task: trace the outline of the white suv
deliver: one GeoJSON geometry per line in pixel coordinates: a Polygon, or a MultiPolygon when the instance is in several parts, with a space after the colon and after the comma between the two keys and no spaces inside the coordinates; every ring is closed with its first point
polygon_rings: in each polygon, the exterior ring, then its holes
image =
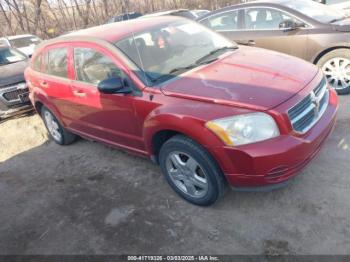
{"type": "Polygon", "coordinates": [[[0,45],[5,45],[17,49],[29,57],[33,54],[36,45],[37,45],[42,41],[39,37],[32,35],[27,34],[25,35],[21,35],[11,36],[0,38],[0,45]]]}

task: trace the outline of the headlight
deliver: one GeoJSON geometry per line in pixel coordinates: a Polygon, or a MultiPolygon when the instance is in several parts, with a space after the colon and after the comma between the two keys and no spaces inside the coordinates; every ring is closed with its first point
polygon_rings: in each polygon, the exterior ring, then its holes
{"type": "Polygon", "coordinates": [[[227,145],[231,146],[248,144],[265,140],[275,137],[280,135],[279,129],[274,120],[270,115],[263,113],[253,113],[225,118],[216,120],[210,121],[206,123],[206,127],[212,131],[227,145]]]}
{"type": "Polygon", "coordinates": [[[25,83],[21,83],[17,84],[17,89],[26,89],[27,87],[26,83],[24,82],[25,83]]]}

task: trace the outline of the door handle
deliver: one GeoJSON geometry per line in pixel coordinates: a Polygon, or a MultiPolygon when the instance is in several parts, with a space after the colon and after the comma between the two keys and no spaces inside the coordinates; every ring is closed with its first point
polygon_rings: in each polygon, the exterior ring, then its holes
{"type": "Polygon", "coordinates": [[[248,46],[255,46],[256,44],[257,43],[253,40],[248,40],[247,43],[248,46]]]}
{"type": "Polygon", "coordinates": [[[73,92],[74,96],[79,97],[86,97],[86,93],[79,91],[74,90],[73,92]]]}
{"type": "Polygon", "coordinates": [[[256,44],[257,43],[253,40],[237,40],[236,42],[239,44],[249,46],[255,46],[256,44]]]}
{"type": "Polygon", "coordinates": [[[45,81],[41,81],[40,85],[42,86],[40,87],[46,88],[50,87],[49,86],[47,82],[45,81]]]}

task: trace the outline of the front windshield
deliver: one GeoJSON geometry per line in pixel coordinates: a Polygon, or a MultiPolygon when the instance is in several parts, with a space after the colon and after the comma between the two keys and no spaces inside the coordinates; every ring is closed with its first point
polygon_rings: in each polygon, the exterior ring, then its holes
{"type": "Polygon", "coordinates": [[[25,37],[17,38],[9,40],[12,46],[16,48],[21,48],[39,44],[41,40],[38,38],[34,36],[27,36],[29,37],[25,37]]]}
{"type": "Polygon", "coordinates": [[[183,21],[155,27],[154,27],[130,37],[116,42],[115,45],[139,68],[141,72],[137,72],[141,79],[145,80],[146,85],[154,85],[167,80],[175,76],[200,64],[195,62],[209,62],[206,58],[211,59],[211,61],[227,50],[233,49],[237,46],[225,38],[194,22],[188,21],[183,21]]]}
{"type": "Polygon", "coordinates": [[[9,64],[14,63],[25,60],[26,58],[25,56],[15,50],[7,48],[3,48],[5,49],[0,49],[0,65],[5,65],[9,64]]]}
{"type": "Polygon", "coordinates": [[[345,19],[345,15],[339,11],[336,10],[328,6],[309,0],[308,1],[302,0],[292,0],[294,1],[289,1],[284,3],[284,5],[312,18],[322,23],[330,23],[345,19]]]}

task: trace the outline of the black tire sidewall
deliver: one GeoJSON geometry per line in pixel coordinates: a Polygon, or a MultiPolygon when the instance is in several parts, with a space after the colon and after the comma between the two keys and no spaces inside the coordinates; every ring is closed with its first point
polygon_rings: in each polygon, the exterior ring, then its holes
{"type": "Polygon", "coordinates": [[[221,197],[223,189],[223,185],[220,185],[222,179],[220,170],[217,166],[215,162],[205,150],[201,146],[190,140],[180,137],[176,137],[176,139],[171,139],[165,143],[162,147],[160,151],[159,157],[159,161],[161,169],[167,181],[174,191],[183,198],[189,202],[196,205],[203,206],[207,206],[211,205],[217,201],[221,197]],[[194,158],[199,164],[203,168],[208,180],[208,192],[204,197],[200,198],[194,198],[188,195],[178,188],[170,177],[167,170],[166,165],[166,160],[169,154],[175,151],[183,152],[188,155],[194,158]]]}
{"type": "MultiPolygon", "coordinates": [[[[322,69],[325,64],[330,60],[334,58],[345,58],[350,60],[350,49],[347,49],[343,48],[341,49],[337,49],[330,52],[321,57],[317,63],[318,66],[322,69]]],[[[350,94],[350,84],[347,88],[336,90],[336,92],[340,95],[350,94]]]]}

